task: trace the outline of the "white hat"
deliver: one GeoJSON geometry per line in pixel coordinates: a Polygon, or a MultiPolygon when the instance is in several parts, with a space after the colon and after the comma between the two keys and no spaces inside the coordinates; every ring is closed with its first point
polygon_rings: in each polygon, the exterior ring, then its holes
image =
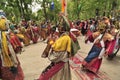
{"type": "Polygon", "coordinates": [[[78,29],[74,28],[73,28],[69,30],[71,31],[69,32],[76,31],[80,31],[78,29]]]}

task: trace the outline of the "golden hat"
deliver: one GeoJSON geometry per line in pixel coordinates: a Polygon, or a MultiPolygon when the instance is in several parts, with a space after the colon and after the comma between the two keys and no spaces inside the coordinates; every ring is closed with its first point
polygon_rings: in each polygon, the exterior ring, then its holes
{"type": "Polygon", "coordinates": [[[108,40],[112,40],[113,38],[114,37],[110,34],[108,33],[104,33],[106,34],[103,36],[103,39],[108,40]]]}
{"type": "Polygon", "coordinates": [[[99,36],[100,34],[100,32],[98,30],[96,33],[95,31],[92,35],[94,39],[95,38],[99,36]]]}

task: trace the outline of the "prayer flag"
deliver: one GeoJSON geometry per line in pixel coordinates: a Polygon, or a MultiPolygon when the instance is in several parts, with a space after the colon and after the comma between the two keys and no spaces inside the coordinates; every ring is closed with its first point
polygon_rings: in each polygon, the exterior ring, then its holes
{"type": "Polygon", "coordinates": [[[65,13],[66,1],[64,0],[62,0],[62,8],[61,9],[62,13],[65,13]]]}
{"type": "Polygon", "coordinates": [[[51,10],[54,10],[54,2],[52,0],[51,5],[51,10]]]}

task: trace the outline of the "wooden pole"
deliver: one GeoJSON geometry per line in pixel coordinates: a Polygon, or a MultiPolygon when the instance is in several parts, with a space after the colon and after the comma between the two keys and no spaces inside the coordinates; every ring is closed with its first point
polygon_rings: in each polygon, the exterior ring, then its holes
{"type": "Polygon", "coordinates": [[[67,0],[65,0],[66,5],[65,6],[65,16],[67,16],[67,0]]]}

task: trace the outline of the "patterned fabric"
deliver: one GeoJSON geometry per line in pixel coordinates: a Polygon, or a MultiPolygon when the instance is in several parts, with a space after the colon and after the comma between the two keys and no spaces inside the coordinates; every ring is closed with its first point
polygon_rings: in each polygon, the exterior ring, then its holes
{"type": "Polygon", "coordinates": [[[113,53],[116,42],[116,40],[112,40],[112,42],[111,40],[107,49],[108,53],[106,54],[111,55],[113,53]]]}
{"type": "Polygon", "coordinates": [[[3,80],[24,80],[24,75],[22,70],[19,64],[17,68],[16,67],[16,72],[14,71],[12,71],[12,67],[1,67],[2,79],[3,80]]]}
{"type": "MultiPolygon", "coordinates": [[[[88,71],[86,71],[82,70],[81,66],[78,65],[81,65],[83,60],[85,59],[80,55],[82,53],[79,53],[77,54],[71,59],[70,60],[70,66],[73,71],[73,72],[76,76],[78,79],[79,80],[112,80],[108,77],[110,76],[104,72],[105,71],[100,70],[96,73],[93,74],[92,72],[88,71]]],[[[99,62],[101,61],[96,60],[96,63],[98,61],[99,62]]],[[[93,68],[95,67],[94,65],[93,68]]],[[[100,64],[99,63],[99,65],[100,65],[100,64]]],[[[97,65],[97,67],[98,67],[98,66],[97,65]]],[[[73,80],[74,80],[74,79],[73,78],[73,80]]]]}
{"type": "Polygon", "coordinates": [[[13,33],[11,33],[10,36],[10,42],[15,52],[16,53],[21,52],[22,46],[22,45],[20,41],[17,36],[13,33]]]}
{"type": "Polygon", "coordinates": [[[50,80],[50,78],[54,76],[56,73],[60,71],[60,69],[62,69],[65,63],[64,62],[60,62],[55,64],[53,63],[51,63],[42,73],[39,78],[39,80],[50,80]]]}
{"type": "Polygon", "coordinates": [[[63,51],[59,52],[61,51],[57,52],[53,51],[49,53],[51,54],[48,55],[48,59],[51,61],[56,63],[57,62],[63,61],[64,62],[68,62],[69,58],[68,60],[68,53],[65,51],[63,51]]]}
{"type": "Polygon", "coordinates": [[[63,68],[56,73],[50,80],[59,80],[57,79],[64,80],[71,80],[71,73],[69,63],[68,61],[67,63],[65,63],[63,68]]]}

